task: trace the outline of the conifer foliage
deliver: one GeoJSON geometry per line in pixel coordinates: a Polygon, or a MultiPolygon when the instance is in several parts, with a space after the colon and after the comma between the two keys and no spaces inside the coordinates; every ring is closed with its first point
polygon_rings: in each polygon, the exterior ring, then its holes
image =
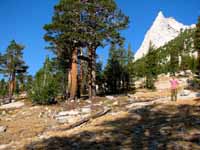
{"type": "Polygon", "coordinates": [[[32,82],[32,85],[28,92],[28,93],[30,97],[33,102],[33,103],[42,104],[50,104],[55,102],[55,97],[57,96],[59,88],[59,83],[56,79],[56,73],[54,70],[54,68],[53,61],[51,61],[47,56],[44,64],[42,68],[36,73],[35,78],[32,82]]]}
{"type": "Polygon", "coordinates": [[[75,99],[77,95],[78,83],[78,61],[80,53],[80,49],[84,48],[88,49],[88,54],[85,59],[88,64],[88,83],[89,97],[92,99],[96,94],[95,90],[96,86],[96,50],[99,46],[103,46],[111,42],[116,43],[122,43],[123,39],[120,35],[119,31],[127,27],[128,19],[117,6],[114,0],[88,0],[84,1],[80,0],[60,0],[58,4],[54,8],[54,15],[51,23],[44,26],[44,29],[47,31],[44,37],[44,39],[50,43],[50,47],[56,55],[58,59],[63,59],[64,56],[68,61],[65,67],[67,71],[68,81],[68,89],[71,99],[75,99]]]}
{"type": "Polygon", "coordinates": [[[200,15],[198,18],[198,21],[196,25],[196,28],[194,40],[195,50],[197,51],[198,55],[198,62],[197,66],[198,68],[197,67],[198,71],[199,75],[200,73],[200,15]]]}
{"type": "Polygon", "coordinates": [[[122,92],[128,91],[135,87],[132,86],[132,79],[134,78],[133,61],[134,58],[133,55],[130,44],[127,51],[122,45],[118,47],[115,45],[111,45],[109,52],[109,58],[106,66],[104,72],[104,76],[107,90],[106,93],[110,93],[115,94],[122,92]]]}
{"type": "Polygon", "coordinates": [[[146,76],[146,88],[150,89],[154,89],[155,88],[154,85],[154,81],[156,80],[157,76],[158,63],[157,54],[153,45],[150,42],[150,47],[146,58],[145,60],[146,74],[145,72],[146,76]]]}
{"type": "MultiPolygon", "coordinates": [[[[21,77],[25,75],[28,67],[25,63],[23,59],[23,52],[24,46],[17,43],[16,42],[15,40],[12,40],[6,50],[5,54],[2,54],[1,57],[0,62],[1,62],[0,66],[0,70],[3,75],[8,78],[8,88],[9,100],[11,101],[13,95],[16,89],[17,77],[21,77]]],[[[22,83],[23,78],[20,78],[22,83]]]]}

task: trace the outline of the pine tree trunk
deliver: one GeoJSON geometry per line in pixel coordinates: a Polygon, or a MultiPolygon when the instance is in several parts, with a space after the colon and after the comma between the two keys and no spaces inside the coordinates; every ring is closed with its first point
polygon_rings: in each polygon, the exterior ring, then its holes
{"type": "Polygon", "coordinates": [[[72,81],[71,74],[71,67],[68,71],[67,78],[68,82],[67,83],[67,88],[66,90],[67,96],[68,99],[70,95],[71,85],[72,81]]]}
{"type": "Polygon", "coordinates": [[[72,53],[72,58],[71,73],[71,80],[70,95],[70,99],[75,99],[77,95],[76,96],[77,92],[77,85],[78,87],[77,83],[78,67],[78,63],[77,65],[78,61],[78,52],[77,48],[74,48],[73,52],[72,53]]]}
{"type": "Polygon", "coordinates": [[[92,99],[92,60],[91,62],[92,58],[92,52],[91,51],[93,50],[89,49],[88,54],[89,59],[88,66],[88,90],[89,94],[88,92],[89,96],[89,99],[92,99]]]}
{"type": "Polygon", "coordinates": [[[12,98],[15,88],[15,73],[12,73],[11,76],[11,78],[9,82],[9,104],[11,102],[12,98]]]}
{"type": "MultiPolygon", "coordinates": [[[[83,83],[84,77],[84,61],[82,60],[80,60],[80,75],[79,79],[80,87],[80,95],[83,95],[84,93],[84,81],[83,83]]],[[[80,52],[82,56],[83,54],[82,55],[83,52],[81,48],[81,52],[80,52]]]]}
{"type": "Polygon", "coordinates": [[[95,53],[96,55],[95,50],[95,48],[90,48],[89,51],[89,60],[88,69],[88,73],[89,77],[88,75],[89,83],[89,98],[92,100],[96,95],[96,66],[95,53]]]}

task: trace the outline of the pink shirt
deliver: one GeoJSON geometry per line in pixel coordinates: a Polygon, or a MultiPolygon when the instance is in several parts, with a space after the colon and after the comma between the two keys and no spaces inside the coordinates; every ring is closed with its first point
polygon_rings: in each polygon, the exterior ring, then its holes
{"type": "Polygon", "coordinates": [[[178,82],[176,79],[171,79],[173,80],[170,80],[171,85],[171,89],[176,89],[179,83],[178,82]]]}

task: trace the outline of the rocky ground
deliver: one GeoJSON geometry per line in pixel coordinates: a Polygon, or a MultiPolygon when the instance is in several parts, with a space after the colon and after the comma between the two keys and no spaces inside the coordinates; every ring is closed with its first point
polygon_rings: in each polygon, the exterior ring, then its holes
{"type": "Polygon", "coordinates": [[[64,150],[70,150],[89,149],[93,150],[97,149],[108,150],[114,149],[115,150],[137,150],[144,149],[155,150],[159,149],[192,150],[200,149],[200,99],[197,92],[190,92],[181,97],[181,90],[177,102],[171,102],[169,97],[170,93],[168,88],[163,89],[159,89],[162,85],[163,79],[158,85],[158,90],[154,91],[150,91],[142,89],[138,90],[135,94],[120,95],[114,96],[98,97],[92,102],[88,100],[73,101],[60,103],[52,106],[34,106],[26,100],[0,107],[0,150],[44,150],[42,149],[53,150],[57,149],[64,150]],[[69,125],[88,117],[89,116],[105,109],[111,109],[108,113],[100,117],[94,119],[90,119],[88,122],[84,123],[77,127],[71,129],[67,128],[69,125]]]}

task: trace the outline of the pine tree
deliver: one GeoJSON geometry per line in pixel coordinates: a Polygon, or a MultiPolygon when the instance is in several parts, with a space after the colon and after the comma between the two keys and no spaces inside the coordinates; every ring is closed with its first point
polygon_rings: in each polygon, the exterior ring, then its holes
{"type": "Polygon", "coordinates": [[[69,57],[69,72],[68,70],[69,80],[68,80],[70,91],[70,97],[75,99],[77,88],[77,63],[78,49],[83,47],[87,47],[89,51],[88,56],[89,57],[88,61],[89,83],[89,95],[91,99],[95,94],[95,63],[96,49],[100,46],[104,45],[104,42],[121,42],[122,40],[121,36],[119,31],[127,26],[128,22],[128,18],[118,9],[114,0],[107,1],[99,0],[90,1],[70,0],[62,0],[56,5],[53,18],[52,23],[44,26],[44,28],[47,32],[45,35],[45,40],[50,42],[51,47],[57,56],[59,54],[68,51],[67,53],[69,57]]]}
{"type": "Polygon", "coordinates": [[[109,51],[109,56],[107,64],[104,71],[105,80],[107,85],[108,91],[110,93],[116,94],[125,89],[125,84],[127,77],[126,75],[129,73],[127,73],[126,64],[126,51],[122,46],[118,47],[117,48],[115,44],[112,44],[109,51]]]}
{"type": "Polygon", "coordinates": [[[130,86],[133,81],[134,76],[135,78],[134,65],[134,61],[133,63],[134,59],[134,53],[133,53],[131,48],[131,44],[129,42],[127,53],[127,72],[128,76],[127,81],[127,90],[129,90],[130,86]]]}
{"type": "Polygon", "coordinates": [[[86,34],[89,40],[88,42],[87,40],[87,44],[89,51],[88,55],[89,57],[88,69],[89,77],[89,96],[91,100],[96,94],[95,87],[96,83],[96,71],[95,67],[96,59],[96,49],[100,46],[102,46],[109,42],[118,43],[122,43],[123,39],[120,35],[119,31],[127,27],[128,21],[128,17],[123,14],[121,10],[117,7],[116,3],[112,0],[108,1],[99,0],[96,0],[92,1],[84,1],[84,8],[83,12],[84,12],[82,23],[83,22],[87,28],[86,30],[86,34]]]}
{"type": "Polygon", "coordinates": [[[179,50],[177,46],[177,44],[176,46],[173,40],[172,42],[172,46],[170,48],[170,59],[169,66],[169,70],[171,74],[176,75],[174,74],[178,71],[179,65],[179,50]]]}
{"type": "Polygon", "coordinates": [[[195,50],[196,50],[198,54],[198,59],[197,57],[198,62],[197,67],[198,72],[200,75],[200,15],[198,18],[198,21],[196,25],[196,28],[194,40],[195,50]]]}
{"type": "Polygon", "coordinates": [[[68,59],[68,64],[66,64],[65,69],[67,70],[68,76],[68,86],[71,100],[72,98],[73,100],[76,96],[77,88],[77,73],[78,51],[78,47],[81,47],[86,39],[85,35],[81,33],[83,33],[83,26],[80,19],[80,15],[82,10],[82,6],[80,1],[76,0],[60,0],[58,4],[54,7],[54,15],[51,23],[44,26],[44,28],[47,32],[44,37],[46,41],[50,42],[51,47],[50,47],[55,53],[58,57],[58,59],[64,60],[63,59],[63,55],[65,59],[68,59]]]}
{"type": "Polygon", "coordinates": [[[155,49],[151,43],[150,42],[150,47],[147,55],[145,60],[146,74],[146,88],[150,89],[154,89],[154,87],[155,89],[154,82],[157,77],[157,65],[158,67],[157,63],[158,65],[157,60],[157,55],[155,49]]]}
{"type": "Polygon", "coordinates": [[[21,45],[17,43],[13,40],[10,44],[6,50],[6,53],[2,56],[1,57],[1,69],[0,69],[3,74],[8,77],[9,87],[8,85],[9,97],[10,102],[11,100],[16,87],[16,76],[22,75],[26,73],[27,68],[28,68],[23,59],[23,52],[24,46],[21,45]]]}

